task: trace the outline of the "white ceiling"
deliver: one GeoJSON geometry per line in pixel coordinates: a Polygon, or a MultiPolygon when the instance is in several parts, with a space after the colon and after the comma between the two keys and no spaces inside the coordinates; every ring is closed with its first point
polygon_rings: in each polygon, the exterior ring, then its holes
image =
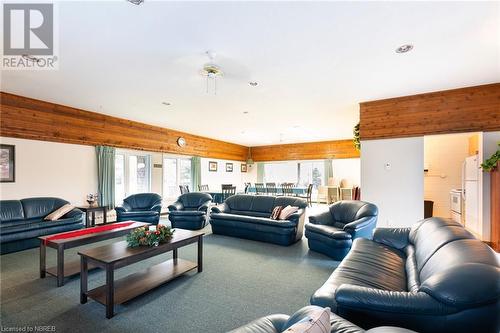
{"type": "Polygon", "coordinates": [[[351,138],[353,126],[358,122],[358,103],[363,101],[489,83],[500,81],[500,2],[202,2],[163,2],[147,0],[139,7],[122,0],[109,2],[72,1],[59,4],[59,71],[3,71],[1,87],[4,91],[246,145],[260,145],[351,138]],[[217,95],[206,94],[206,81],[197,73],[208,59],[203,53],[210,49],[218,53],[215,59],[227,76],[218,81],[217,95]],[[405,43],[415,44],[414,50],[406,54],[396,54],[393,50],[405,43]],[[250,87],[247,81],[258,81],[258,87],[250,87]],[[171,107],[162,105],[162,101],[171,102],[171,107]]]}

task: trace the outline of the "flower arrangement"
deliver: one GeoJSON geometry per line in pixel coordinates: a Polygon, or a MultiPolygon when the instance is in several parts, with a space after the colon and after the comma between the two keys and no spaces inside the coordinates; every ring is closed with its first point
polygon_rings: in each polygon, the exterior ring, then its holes
{"type": "Polygon", "coordinates": [[[497,164],[500,160],[500,141],[498,144],[499,149],[489,158],[484,161],[485,162],[481,164],[481,168],[485,171],[490,172],[494,170],[496,168],[497,164]]]}
{"type": "Polygon", "coordinates": [[[128,234],[126,239],[129,247],[148,246],[156,246],[167,241],[171,239],[175,230],[163,225],[158,224],[155,230],[150,230],[148,226],[144,227],[140,227],[135,229],[129,234],[128,234]]]}
{"type": "Polygon", "coordinates": [[[360,138],[360,123],[359,123],[354,127],[353,132],[354,136],[353,141],[355,147],[358,151],[361,149],[360,138]]]}

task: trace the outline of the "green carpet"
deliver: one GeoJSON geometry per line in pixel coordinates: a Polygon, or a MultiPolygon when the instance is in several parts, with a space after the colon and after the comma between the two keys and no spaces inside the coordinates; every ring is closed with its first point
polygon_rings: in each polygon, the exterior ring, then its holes
{"type": "MultiPolygon", "coordinates": [[[[1,319],[2,331],[9,327],[52,325],[59,332],[224,332],[264,315],[275,313],[290,314],[309,303],[309,297],[327,279],[338,263],[320,254],[308,251],[306,239],[288,247],[210,234],[209,226],[204,241],[204,269],[202,273],[191,272],[124,304],[115,307],[116,316],[109,320],[105,319],[105,307],[90,299],[87,304],[79,305],[79,277],[68,279],[63,287],[57,288],[55,278],[50,276],[41,280],[38,275],[38,248],[1,256],[1,296],[1,319]]],[[[115,279],[171,257],[169,253],[119,270],[115,274],[115,279]]],[[[103,270],[94,270],[89,277],[90,288],[103,284],[105,279],[103,270]]],[[[179,249],[179,257],[196,261],[196,244],[179,249]]],[[[66,251],[66,260],[78,259],[76,248],[66,251]]],[[[48,248],[48,264],[55,263],[55,251],[48,248]]],[[[115,239],[98,244],[110,243],[115,239]]]]}

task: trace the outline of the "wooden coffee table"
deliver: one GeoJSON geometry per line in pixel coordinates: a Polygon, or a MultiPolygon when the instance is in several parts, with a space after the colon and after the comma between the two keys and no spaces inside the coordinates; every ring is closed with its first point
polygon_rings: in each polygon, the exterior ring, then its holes
{"type": "Polygon", "coordinates": [[[180,229],[176,229],[171,240],[156,247],[143,246],[132,248],[124,241],[89,249],[84,249],[78,253],[81,257],[81,268],[80,277],[81,281],[80,304],[86,303],[88,297],[106,306],[106,318],[112,318],[114,314],[114,305],[124,303],[183,274],[196,268],[198,272],[202,272],[202,259],[203,232],[180,229]],[[114,281],[114,271],[118,269],[164,253],[173,250],[173,258],[140,272],[134,273],[118,280],[114,281]],[[90,264],[106,269],[106,284],[88,291],[88,271],[90,264]],[[197,242],[198,246],[197,263],[178,258],[178,248],[197,242]]]}
{"type": "MultiPolygon", "coordinates": [[[[80,262],[78,261],[64,263],[64,251],[67,249],[123,236],[127,234],[133,229],[144,226],[151,225],[150,223],[139,222],[135,222],[128,226],[110,230],[83,235],[65,239],[49,240],[50,237],[66,233],[67,232],[39,237],[40,241],[40,278],[45,278],[46,274],[47,273],[57,278],[57,286],[59,287],[64,285],[64,278],[81,273],[80,272],[80,262]],[[46,268],[46,246],[57,250],[57,265],[54,267],[46,268]]],[[[126,221],[130,223],[134,221],[126,221]]]]}

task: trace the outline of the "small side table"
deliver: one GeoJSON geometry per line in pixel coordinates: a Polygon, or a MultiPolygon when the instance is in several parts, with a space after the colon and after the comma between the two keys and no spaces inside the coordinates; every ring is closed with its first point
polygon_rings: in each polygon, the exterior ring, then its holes
{"type": "Polygon", "coordinates": [[[107,213],[108,207],[106,206],[79,206],[81,207],[76,207],[86,213],[86,219],[85,224],[86,228],[93,226],[95,226],[95,212],[102,212],[103,216],[103,223],[106,224],[107,222],[107,213]],[[90,212],[92,215],[92,219],[90,219],[90,212]]]}

